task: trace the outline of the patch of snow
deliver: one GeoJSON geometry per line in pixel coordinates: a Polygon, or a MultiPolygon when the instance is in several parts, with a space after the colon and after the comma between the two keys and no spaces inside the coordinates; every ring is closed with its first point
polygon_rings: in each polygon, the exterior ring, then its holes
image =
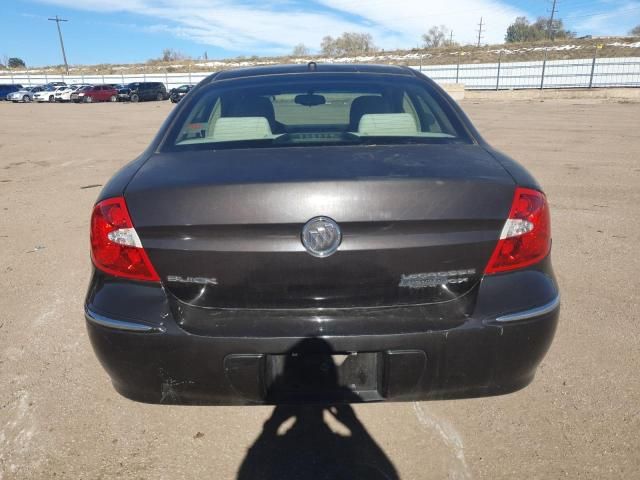
{"type": "Polygon", "coordinates": [[[626,43],[616,42],[607,44],[607,46],[621,47],[632,48],[640,48],[640,41],[638,42],[630,43],[626,43]]]}

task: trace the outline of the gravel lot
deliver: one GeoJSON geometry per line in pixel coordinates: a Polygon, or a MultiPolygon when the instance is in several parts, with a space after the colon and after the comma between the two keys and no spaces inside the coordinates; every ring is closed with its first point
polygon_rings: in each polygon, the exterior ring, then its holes
{"type": "MultiPolygon", "coordinates": [[[[551,203],[554,240],[554,264],[563,294],[561,322],[553,345],[533,384],[521,392],[501,397],[458,401],[355,406],[355,414],[403,479],[534,478],[637,478],[640,470],[640,294],[638,246],[640,242],[640,103],[595,103],[586,101],[502,102],[482,100],[462,104],[488,140],[526,165],[544,185],[551,203]]],[[[0,479],[102,478],[169,479],[233,479],[274,408],[149,406],[119,398],[93,354],[83,325],[82,302],[90,271],[88,252],[88,222],[90,209],[100,187],[116,169],[141,152],[171,108],[169,102],[136,104],[19,105],[2,102],[0,106],[0,453],[0,479]]],[[[310,472],[323,470],[308,450],[318,434],[299,423],[300,442],[285,444],[274,457],[279,462],[308,458],[310,472]]],[[[373,448],[353,431],[351,449],[373,448]]],[[[329,426],[344,435],[349,431],[332,419],[329,426]]],[[[362,478],[391,478],[365,473],[362,478]]]]}

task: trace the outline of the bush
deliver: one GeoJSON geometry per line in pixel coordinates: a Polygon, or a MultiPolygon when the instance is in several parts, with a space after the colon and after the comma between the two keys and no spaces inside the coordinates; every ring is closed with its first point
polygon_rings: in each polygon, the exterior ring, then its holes
{"type": "Polygon", "coordinates": [[[335,56],[356,55],[375,52],[376,48],[371,35],[367,33],[346,32],[336,39],[330,36],[325,36],[321,43],[321,51],[323,55],[330,56],[335,56]]]}
{"type": "Polygon", "coordinates": [[[11,57],[13,58],[9,58],[7,64],[9,68],[25,68],[26,66],[25,62],[20,58],[16,57],[11,57]]]}
{"type": "Polygon", "coordinates": [[[185,60],[190,58],[186,55],[171,48],[165,48],[162,52],[161,62],[171,62],[185,60]]]}
{"type": "Polygon", "coordinates": [[[539,17],[532,25],[526,17],[517,17],[513,24],[508,27],[505,37],[506,43],[513,43],[528,42],[544,40],[545,38],[558,39],[575,38],[575,33],[564,29],[563,21],[560,19],[555,19],[549,26],[549,19],[544,17],[539,17]]]}
{"type": "Polygon", "coordinates": [[[439,26],[432,26],[427,33],[422,35],[423,44],[424,48],[437,48],[443,46],[445,46],[446,42],[447,28],[443,25],[439,26]]]}
{"type": "Polygon", "coordinates": [[[302,43],[295,46],[292,51],[292,56],[298,57],[307,56],[310,54],[310,50],[303,44],[302,43]]]}

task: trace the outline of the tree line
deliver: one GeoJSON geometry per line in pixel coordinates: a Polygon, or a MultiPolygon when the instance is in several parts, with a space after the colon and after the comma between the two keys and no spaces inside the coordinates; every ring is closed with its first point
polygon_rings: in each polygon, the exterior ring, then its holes
{"type": "MultiPolygon", "coordinates": [[[[562,20],[539,17],[532,23],[525,17],[517,17],[513,23],[508,27],[505,36],[505,43],[511,43],[532,42],[536,41],[575,38],[576,33],[565,28],[562,20]]],[[[367,33],[346,32],[336,38],[325,36],[322,40],[320,46],[320,54],[328,57],[355,55],[360,55],[378,51],[371,35],[367,33]]],[[[444,25],[431,27],[421,38],[421,47],[426,49],[456,46],[460,44],[453,39],[453,32],[444,25]]],[[[299,57],[310,55],[312,50],[304,44],[297,44],[292,51],[292,56],[299,57]]],[[[640,36],[640,24],[629,31],[629,35],[640,36]]]]}

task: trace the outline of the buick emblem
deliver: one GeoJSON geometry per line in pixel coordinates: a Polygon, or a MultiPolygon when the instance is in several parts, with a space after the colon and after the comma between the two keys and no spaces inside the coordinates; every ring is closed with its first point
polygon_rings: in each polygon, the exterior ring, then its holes
{"type": "Polygon", "coordinates": [[[318,257],[327,257],[334,253],[338,248],[342,239],[341,229],[335,221],[327,217],[315,217],[307,222],[302,229],[301,237],[302,243],[308,252],[312,255],[318,257]]]}

